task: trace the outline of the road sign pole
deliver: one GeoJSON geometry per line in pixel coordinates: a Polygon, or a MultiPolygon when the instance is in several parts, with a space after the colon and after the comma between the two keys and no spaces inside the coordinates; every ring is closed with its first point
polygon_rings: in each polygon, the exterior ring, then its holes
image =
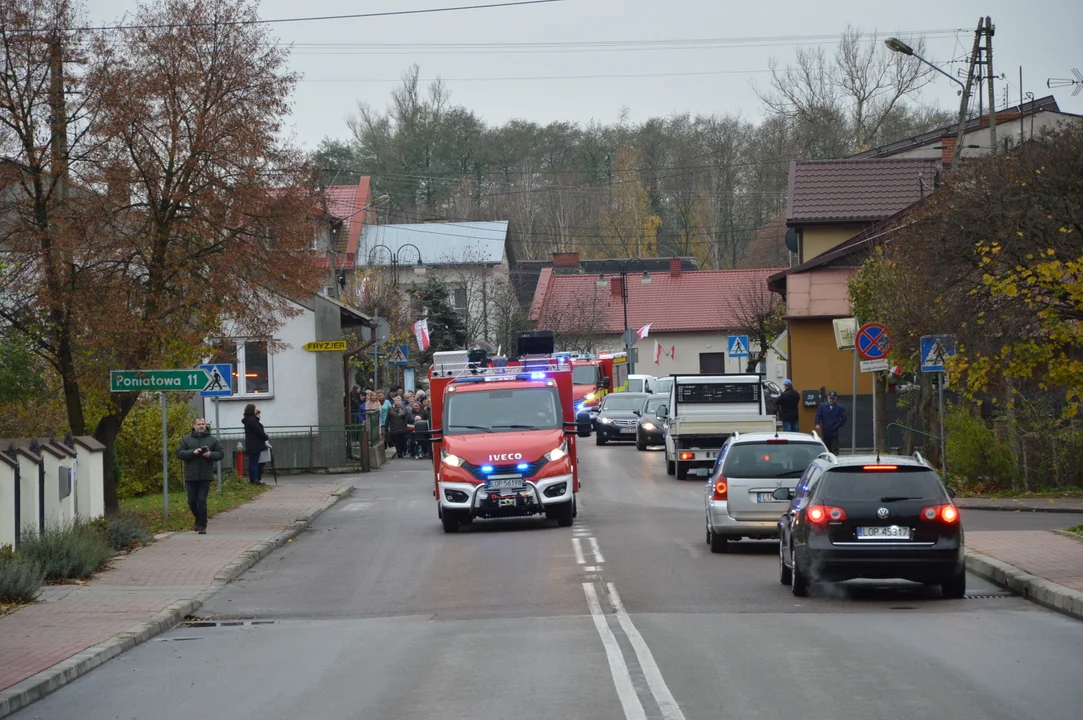
{"type": "Polygon", "coordinates": [[[851,455],[856,454],[856,443],[857,393],[858,363],[856,345],[853,351],[853,371],[852,400],[851,411],[853,415],[851,422],[851,455]]]}
{"type": "Polygon", "coordinates": [[[161,392],[162,434],[163,481],[163,520],[168,521],[169,504],[168,483],[168,433],[167,396],[165,392],[161,392]]]}
{"type": "MultiPolygon", "coordinates": [[[[219,402],[218,398],[214,398],[215,420],[215,434],[216,440],[220,441],[219,416],[219,402]]],[[[222,491],[222,460],[220,459],[217,463],[217,488],[219,495],[222,491]]]]}
{"type": "Polygon", "coordinates": [[[871,373],[872,387],[872,419],[873,441],[873,448],[875,452],[879,453],[877,418],[877,376],[875,372],[871,373]]]}
{"type": "Polygon", "coordinates": [[[944,372],[937,373],[939,377],[938,390],[939,416],[940,426],[941,452],[941,465],[943,481],[947,482],[946,465],[946,442],[944,418],[944,372]]]}

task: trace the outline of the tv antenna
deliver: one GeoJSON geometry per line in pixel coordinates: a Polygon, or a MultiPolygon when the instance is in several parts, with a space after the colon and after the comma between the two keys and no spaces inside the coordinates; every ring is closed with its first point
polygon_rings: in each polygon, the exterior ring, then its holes
{"type": "Polygon", "coordinates": [[[1053,88],[1075,86],[1072,95],[1073,97],[1079,94],[1083,88],[1083,73],[1077,68],[1073,68],[1072,71],[1074,78],[1051,78],[1047,80],[1047,88],[1053,88]]]}

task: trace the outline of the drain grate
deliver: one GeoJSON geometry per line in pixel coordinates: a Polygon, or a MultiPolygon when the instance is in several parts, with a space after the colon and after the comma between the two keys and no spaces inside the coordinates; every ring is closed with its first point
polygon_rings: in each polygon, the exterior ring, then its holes
{"type": "Polygon", "coordinates": [[[1013,597],[1010,593],[1003,593],[1001,594],[968,594],[964,595],[964,599],[973,600],[1002,599],[1013,597]]]}
{"type": "Polygon", "coordinates": [[[183,626],[191,628],[228,627],[254,626],[274,624],[275,620],[227,620],[215,621],[200,619],[192,619],[184,621],[183,626]]]}

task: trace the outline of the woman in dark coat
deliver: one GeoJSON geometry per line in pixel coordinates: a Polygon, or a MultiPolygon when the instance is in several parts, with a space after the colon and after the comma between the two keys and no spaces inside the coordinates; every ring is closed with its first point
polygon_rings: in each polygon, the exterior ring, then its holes
{"type": "Polygon", "coordinates": [[[250,403],[245,408],[242,423],[245,433],[245,451],[248,463],[249,482],[253,484],[262,484],[259,457],[268,444],[269,437],[261,424],[259,417],[260,413],[254,404],[250,403]]]}

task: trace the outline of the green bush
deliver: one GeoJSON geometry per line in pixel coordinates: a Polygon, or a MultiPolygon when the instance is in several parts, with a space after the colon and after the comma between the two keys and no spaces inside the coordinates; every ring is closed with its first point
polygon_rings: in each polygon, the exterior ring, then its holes
{"type": "Polygon", "coordinates": [[[37,565],[42,571],[47,582],[62,580],[84,579],[106,564],[113,555],[113,550],[103,535],[97,528],[85,523],[77,523],[60,526],[47,527],[39,534],[28,528],[24,533],[19,552],[24,561],[37,565]]]}
{"type": "Polygon", "coordinates": [[[119,515],[111,518],[107,521],[105,536],[111,547],[116,551],[134,549],[150,542],[151,534],[143,525],[139,517],[134,515],[119,515]]]}
{"type": "MultiPolygon", "coordinates": [[[[128,415],[117,438],[116,449],[117,463],[121,469],[117,486],[119,498],[136,497],[162,491],[162,424],[160,400],[152,394],[145,394],[128,415]]],[[[179,491],[183,488],[181,461],[176,457],[176,450],[182,438],[191,431],[196,412],[188,403],[180,399],[168,398],[167,420],[170,488],[179,491]]]]}
{"type": "Polygon", "coordinates": [[[945,414],[945,429],[947,440],[947,453],[949,474],[961,478],[968,484],[991,484],[1001,488],[1011,488],[1015,469],[1010,450],[1006,443],[999,440],[990,426],[980,418],[973,416],[966,405],[949,405],[945,414]]]}
{"type": "Polygon", "coordinates": [[[0,603],[26,603],[33,602],[39,594],[44,575],[40,568],[35,563],[26,561],[6,547],[0,549],[0,603]]]}

